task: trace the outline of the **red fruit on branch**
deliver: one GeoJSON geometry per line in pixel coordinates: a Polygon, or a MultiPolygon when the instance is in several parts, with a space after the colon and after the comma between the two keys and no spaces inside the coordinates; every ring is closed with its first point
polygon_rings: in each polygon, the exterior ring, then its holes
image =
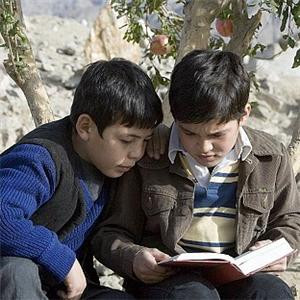
{"type": "Polygon", "coordinates": [[[221,19],[217,18],[216,21],[216,29],[219,34],[224,37],[228,37],[232,35],[233,31],[233,24],[231,19],[221,19]]]}
{"type": "Polygon", "coordinates": [[[156,55],[163,55],[169,53],[171,49],[170,45],[168,43],[168,38],[166,35],[160,34],[162,35],[155,35],[152,39],[150,43],[150,52],[156,55]]]}

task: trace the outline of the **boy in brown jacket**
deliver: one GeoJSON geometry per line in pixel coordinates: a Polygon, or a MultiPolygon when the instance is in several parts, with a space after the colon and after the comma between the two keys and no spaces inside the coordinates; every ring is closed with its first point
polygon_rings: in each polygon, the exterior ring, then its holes
{"type": "Polygon", "coordinates": [[[287,285],[271,272],[285,270],[289,260],[284,259],[247,278],[217,287],[205,279],[205,274],[201,269],[193,270],[184,269],[177,271],[157,265],[159,261],[182,252],[205,251],[225,253],[235,256],[284,236],[295,250],[300,247],[300,201],[293,172],[286,149],[268,134],[244,126],[251,110],[248,102],[250,81],[239,57],[232,53],[220,51],[197,50],[188,54],[176,66],[172,74],[169,96],[171,111],[175,121],[171,129],[167,153],[158,161],[148,158],[141,160],[138,165],[118,180],[118,187],[112,200],[109,216],[102,224],[92,243],[96,256],[109,267],[126,278],[126,288],[137,297],[151,299],[293,299],[292,293],[287,285]]]}

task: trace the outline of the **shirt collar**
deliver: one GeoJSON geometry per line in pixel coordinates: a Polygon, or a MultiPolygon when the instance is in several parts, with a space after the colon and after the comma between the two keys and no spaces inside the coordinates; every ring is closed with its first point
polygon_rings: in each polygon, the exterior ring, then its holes
{"type": "Polygon", "coordinates": [[[245,131],[241,126],[239,129],[239,135],[234,149],[237,155],[238,159],[241,159],[242,161],[246,160],[246,159],[252,150],[252,146],[250,141],[245,131]]]}
{"type": "Polygon", "coordinates": [[[186,152],[181,144],[179,137],[178,129],[176,124],[177,123],[173,122],[171,130],[170,138],[169,143],[168,156],[171,163],[173,164],[175,160],[177,152],[181,152],[185,154],[187,154],[187,152],[186,152]]]}
{"type": "MultiPolygon", "coordinates": [[[[243,161],[246,159],[252,150],[252,146],[248,137],[245,131],[241,126],[239,129],[239,134],[236,145],[235,144],[234,151],[234,155],[237,159],[241,159],[243,161]]],[[[171,163],[173,164],[175,160],[177,152],[181,152],[185,154],[187,154],[180,142],[178,130],[176,123],[174,122],[172,126],[171,131],[169,143],[168,156],[171,163]]],[[[227,154],[232,155],[232,151],[231,151],[227,154]]]]}

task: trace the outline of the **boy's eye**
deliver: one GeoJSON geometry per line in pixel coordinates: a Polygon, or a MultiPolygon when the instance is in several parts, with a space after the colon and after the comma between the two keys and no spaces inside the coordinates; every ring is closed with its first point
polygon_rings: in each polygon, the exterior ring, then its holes
{"type": "Polygon", "coordinates": [[[120,141],[124,144],[128,144],[132,142],[132,140],[128,140],[120,139],[120,141]]]}
{"type": "Polygon", "coordinates": [[[213,134],[212,137],[217,138],[219,138],[223,136],[225,134],[219,133],[215,133],[217,134],[213,134]]]}
{"type": "Polygon", "coordinates": [[[184,131],[184,134],[190,136],[194,135],[194,133],[190,132],[188,132],[184,131]]]}

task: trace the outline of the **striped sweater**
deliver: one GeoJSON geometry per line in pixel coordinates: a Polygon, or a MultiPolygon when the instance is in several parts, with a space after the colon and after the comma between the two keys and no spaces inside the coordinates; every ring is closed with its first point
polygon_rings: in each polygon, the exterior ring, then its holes
{"type": "Polygon", "coordinates": [[[236,192],[238,177],[238,170],[239,162],[237,161],[220,169],[214,174],[210,178],[207,188],[198,185],[196,186],[194,202],[193,219],[190,227],[179,243],[181,245],[189,252],[200,251],[208,251],[221,253],[228,249],[234,247],[235,240],[236,212],[236,192]]]}

